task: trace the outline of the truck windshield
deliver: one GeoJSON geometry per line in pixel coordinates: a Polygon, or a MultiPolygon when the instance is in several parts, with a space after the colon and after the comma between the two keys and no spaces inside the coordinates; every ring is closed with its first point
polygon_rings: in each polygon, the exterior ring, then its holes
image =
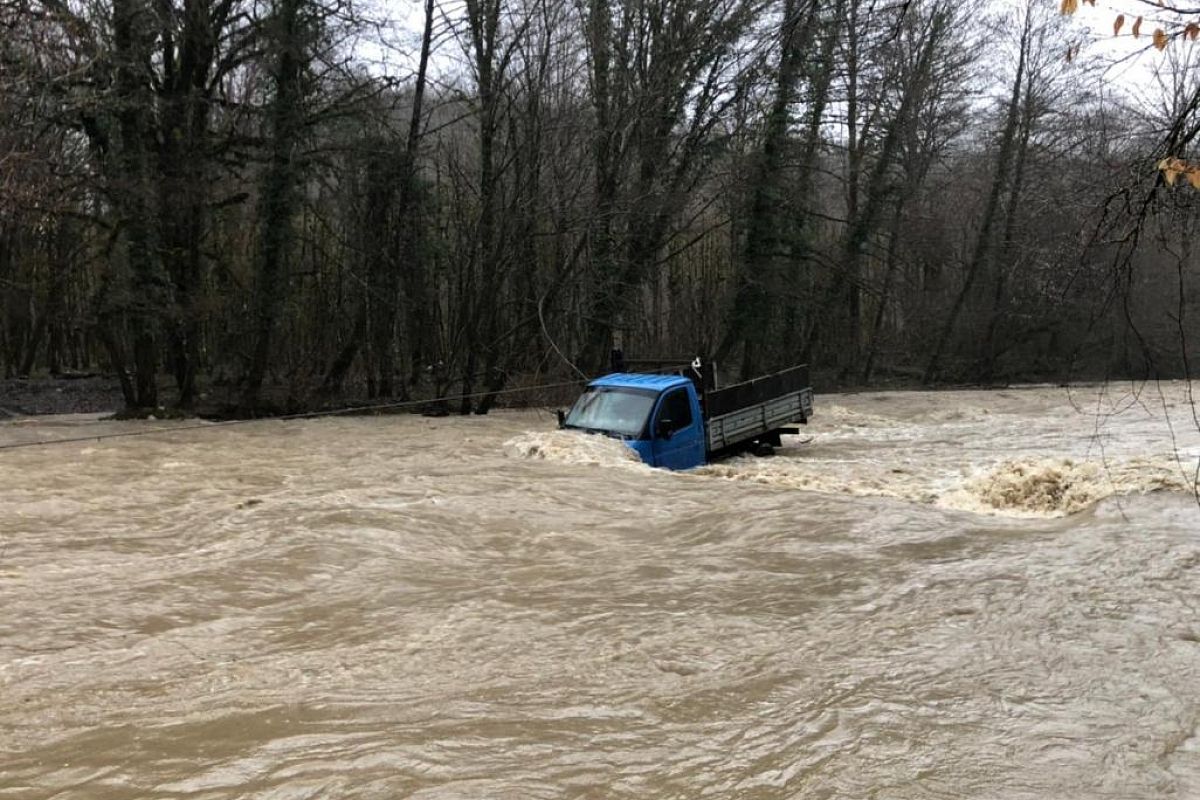
{"type": "Polygon", "coordinates": [[[637,436],[642,433],[656,397],[654,394],[606,387],[588,387],[573,406],[565,421],[566,427],[579,428],[614,433],[624,436],[637,436]]]}

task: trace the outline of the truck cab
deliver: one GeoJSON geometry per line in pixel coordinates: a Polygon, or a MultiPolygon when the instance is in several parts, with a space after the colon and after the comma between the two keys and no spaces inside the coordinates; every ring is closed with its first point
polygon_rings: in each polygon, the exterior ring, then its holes
{"type": "Polygon", "coordinates": [[[706,464],[706,445],[703,413],[695,386],[691,380],[679,376],[630,373],[614,373],[590,382],[564,419],[563,428],[603,434],[622,439],[648,464],[679,471],[706,464]]]}

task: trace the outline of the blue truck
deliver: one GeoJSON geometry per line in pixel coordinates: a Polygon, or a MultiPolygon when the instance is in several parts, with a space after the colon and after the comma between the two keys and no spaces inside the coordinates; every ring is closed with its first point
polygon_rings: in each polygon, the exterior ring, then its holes
{"type": "Polygon", "coordinates": [[[780,435],[799,432],[794,423],[805,424],[813,414],[813,396],[807,364],[725,387],[717,387],[714,367],[697,359],[682,367],[652,372],[628,372],[619,353],[614,353],[614,372],[590,381],[569,412],[559,415],[560,428],[620,438],[649,465],[676,470],[691,469],[732,454],[749,451],[764,456],[780,445],[780,435]]]}

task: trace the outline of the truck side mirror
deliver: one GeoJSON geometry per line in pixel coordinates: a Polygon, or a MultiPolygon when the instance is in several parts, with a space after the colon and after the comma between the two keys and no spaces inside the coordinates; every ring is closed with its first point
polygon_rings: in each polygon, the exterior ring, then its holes
{"type": "Polygon", "coordinates": [[[566,420],[566,416],[565,412],[561,409],[556,409],[556,415],[559,429],[565,428],[566,420]]]}
{"type": "Polygon", "coordinates": [[[655,433],[656,437],[665,440],[670,439],[674,431],[671,420],[666,418],[660,418],[657,422],[655,428],[655,433]]]}

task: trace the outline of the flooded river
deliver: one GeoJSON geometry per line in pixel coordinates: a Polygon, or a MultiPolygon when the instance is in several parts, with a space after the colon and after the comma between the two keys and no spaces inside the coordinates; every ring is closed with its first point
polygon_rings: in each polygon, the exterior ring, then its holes
{"type": "MultiPolygon", "coordinates": [[[[772,459],[737,459],[684,475],[651,470],[631,460],[619,442],[556,432],[551,413],[509,412],[478,418],[381,417],[274,422],[0,452],[0,798],[457,798],[1200,798],[1200,508],[1191,493],[1200,439],[1181,384],[1026,390],[817,396],[817,419],[772,459]]],[[[67,416],[0,425],[0,443],[131,430],[136,424],[67,416]]]]}

